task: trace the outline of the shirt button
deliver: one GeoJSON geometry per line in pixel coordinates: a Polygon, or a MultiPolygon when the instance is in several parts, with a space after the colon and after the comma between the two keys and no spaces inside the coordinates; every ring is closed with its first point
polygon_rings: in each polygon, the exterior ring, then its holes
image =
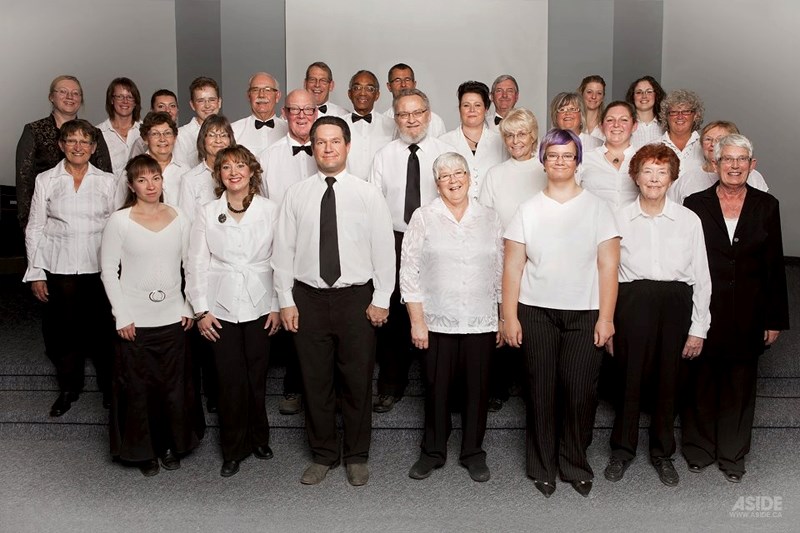
{"type": "Polygon", "coordinates": [[[733,242],[739,242],[739,238],[735,237],[734,236],[733,242]]]}

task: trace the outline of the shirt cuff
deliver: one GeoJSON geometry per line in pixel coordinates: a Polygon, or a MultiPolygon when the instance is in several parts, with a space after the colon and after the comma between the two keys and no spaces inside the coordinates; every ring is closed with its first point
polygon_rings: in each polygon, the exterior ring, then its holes
{"type": "Polygon", "coordinates": [[[389,309],[390,303],[391,292],[382,291],[374,290],[372,300],[372,305],[384,309],[389,309]]]}
{"type": "Polygon", "coordinates": [[[207,301],[206,297],[202,297],[197,299],[195,302],[191,302],[191,306],[195,313],[199,313],[207,311],[210,311],[207,301]]]}
{"type": "Polygon", "coordinates": [[[688,335],[704,339],[706,338],[706,335],[709,328],[708,326],[700,325],[696,324],[693,322],[690,327],[688,335]]]}
{"type": "Polygon", "coordinates": [[[293,299],[292,289],[291,289],[278,293],[278,297],[279,305],[281,309],[295,306],[294,297],[293,299]]]}
{"type": "Polygon", "coordinates": [[[27,283],[35,281],[47,281],[45,273],[43,269],[34,267],[28,267],[23,278],[23,282],[27,283]]]}

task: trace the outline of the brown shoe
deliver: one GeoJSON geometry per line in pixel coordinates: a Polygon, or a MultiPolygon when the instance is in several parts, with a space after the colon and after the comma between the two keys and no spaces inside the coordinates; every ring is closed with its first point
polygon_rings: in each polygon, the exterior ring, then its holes
{"type": "Polygon", "coordinates": [[[300,480],[303,485],[314,485],[318,484],[325,479],[327,473],[330,469],[330,466],[316,463],[312,463],[304,472],[300,480]]]}
{"type": "Polygon", "coordinates": [[[369,471],[366,463],[357,463],[355,464],[347,464],[346,469],[348,482],[353,486],[363,486],[369,481],[369,471]]]}

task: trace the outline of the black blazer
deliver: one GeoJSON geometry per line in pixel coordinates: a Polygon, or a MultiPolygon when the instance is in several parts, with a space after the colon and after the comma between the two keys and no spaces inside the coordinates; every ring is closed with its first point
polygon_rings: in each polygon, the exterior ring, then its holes
{"type": "Polygon", "coordinates": [[[711,324],[703,351],[708,357],[721,357],[746,360],[758,357],[765,349],[763,338],[765,330],[785,330],[789,328],[787,289],[783,255],[779,207],[777,199],[748,185],[740,217],[731,243],[724,220],[715,184],[706,190],[690,195],[683,204],[697,214],[702,222],[712,283],[711,311],[711,324]]]}

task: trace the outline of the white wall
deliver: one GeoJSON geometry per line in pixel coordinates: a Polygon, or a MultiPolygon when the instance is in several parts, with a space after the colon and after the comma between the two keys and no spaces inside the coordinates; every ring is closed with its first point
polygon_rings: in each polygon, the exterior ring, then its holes
{"type": "Polygon", "coordinates": [[[754,143],[758,166],[770,187],[770,192],[780,200],[785,255],[800,256],[800,196],[797,141],[800,130],[800,116],[796,94],[800,84],[800,34],[797,27],[800,16],[800,3],[795,0],[664,0],[663,60],[662,85],[667,89],[687,88],[695,91],[704,99],[706,121],[721,119],[734,121],[742,132],[754,143]]]}
{"type": "Polygon", "coordinates": [[[97,124],[106,118],[104,107],[105,91],[110,80],[118,76],[127,76],[136,83],[142,95],[144,111],[149,110],[149,97],[158,88],[176,89],[176,45],[174,0],[34,0],[7,0],[2,3],[3,14],[0,18],[0,48],[3,52],[0,92],[3,96],[2,113],[4,126],[0,131],[0,184],[11,185],[15,184],[15,150],[24,124],[47,116],[50,112],[48,89],[53,77],[62,74],[73,74],[80,80],[84,90],[84,107],[79,116],[97,124]]]}

